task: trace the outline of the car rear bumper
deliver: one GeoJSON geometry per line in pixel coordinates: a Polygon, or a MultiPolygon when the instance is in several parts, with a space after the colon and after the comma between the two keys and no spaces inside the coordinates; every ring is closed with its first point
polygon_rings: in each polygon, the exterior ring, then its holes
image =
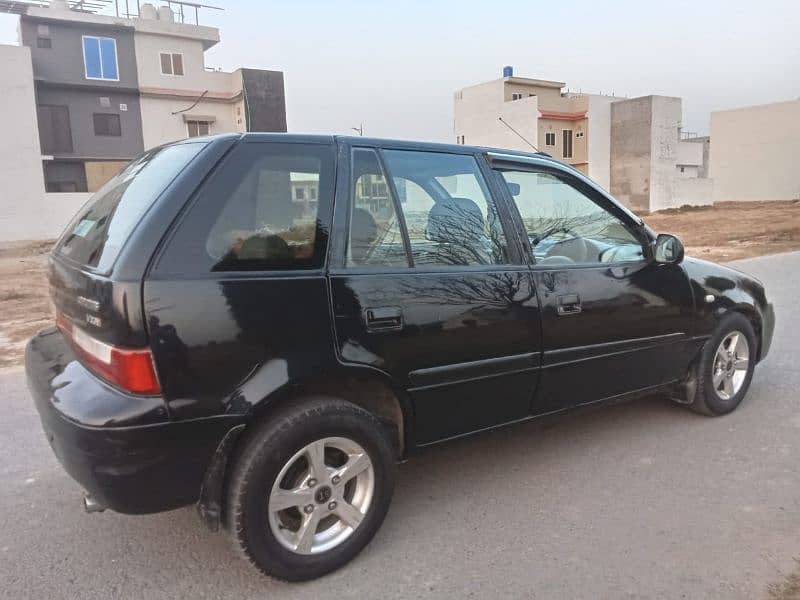
{"type": "Polygon", "coordinates": [[[100,381],[80,364],[59,332],[49,328],[36,335],[26,347],[26,368],[28,383],[47,439],[65,471],[103,506],[122,513],[136,514],[158,512],[193,503],[198,499],[202,482],[214,452],[228,430],[240,423],[240,418],[224,416],[184,421],[169,421],[162,398],[130,396],[100,381]]]}

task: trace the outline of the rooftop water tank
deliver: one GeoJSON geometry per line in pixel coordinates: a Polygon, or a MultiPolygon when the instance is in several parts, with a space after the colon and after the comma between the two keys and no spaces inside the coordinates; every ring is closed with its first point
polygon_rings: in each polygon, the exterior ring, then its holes
{"type": "Polygon", "coordinates": [[[158,17],[156,8],[153,4],[149,3],[142,3],[139,12],[139,17],[142,19],[156,20],[158,17]]]}
{"type": "Polygon", "coordinates": [[[172,10],[169,6],[160,6],[157,8],[158,20],[163,21],[170,22],[174,22],[174,14],[172,10]]]}
{"type": "Polygon", "coordinates": [[[513,66],[504,66],[503,71],[503,77],[505,78],[509,77],[513,77],[513,66]]]}

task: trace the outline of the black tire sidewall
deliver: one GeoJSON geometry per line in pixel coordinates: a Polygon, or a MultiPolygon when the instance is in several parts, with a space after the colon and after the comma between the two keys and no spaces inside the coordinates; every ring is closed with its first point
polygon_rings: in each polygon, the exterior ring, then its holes
{"type": "Polygon", "coordinates": [[[299,416],[294,426],[271,428],[269,435],[257,437],[249,442],[257,446],[257,453],[247,464],[247,474],[242,480],[242,489],[234,490],[239,512],[240,541],[249,557],[265,572],[283,579],[297,581],[315,578],[340,567],[356,556],[377,532],[388,510],[394,486],[394,457],[380,422],[370,414],[344,401],[319,401],[317,410],[310,411],[308,417],[299,416]],[[347,539],[338,546],[324,553],[313,555],[299,555],[284,547],[275,537],[269,525],[267,503],[274,482],[280,471],[296,452],[311,443],[325,437],[342,437],[351,439],[361,445],[369,455],[373,465],[375,480],[374,496],[363,521],[347,539]]]}
{"type": "Polygon", "coordinates": [[[714,333],[705,344],[701,366],[702,370],[702,399],[708,411],[714,415],[722,415],[730,413],[737,408],[747,393],[753,376],[757,352],[757,344],[755,334],[751,323],[745,316],[738,313],[732,313],[723,317],[714,333]],[[749,356],[748,367],[745,379],[739,391],[731,398],[727,400],[723,399],[717,394],[713,382],[713,373],[714,361],[718,347],[724,338],[734,330],[741,332],[746,337],[749,348],[749,356]]]}

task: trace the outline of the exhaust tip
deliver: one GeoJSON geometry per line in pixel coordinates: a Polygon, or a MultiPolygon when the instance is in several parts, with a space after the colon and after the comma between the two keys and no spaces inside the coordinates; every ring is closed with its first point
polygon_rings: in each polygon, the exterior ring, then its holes
{"type": "Polygon", "coordinates": [[[93,513],[102,512],[105,510],[105,506],[100,503],[91,495],[86,494],[83,499],[84,508],[86,513],[93,513]]]}

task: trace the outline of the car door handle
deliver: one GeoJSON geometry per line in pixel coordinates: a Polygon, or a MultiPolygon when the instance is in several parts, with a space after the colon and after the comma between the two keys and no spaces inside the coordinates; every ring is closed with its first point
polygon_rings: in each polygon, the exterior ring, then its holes
{"type": "Polygon", "coordinates": [[[402,311],[400,307],[377,307],[364,309],[364,317],[367,330],[371,332],[376,332],[397,331],[403,329],[403,322],[402,311]]]}
{"type": "Polygon", "coordinates": [[[578,294],[570,294],[566,295],[561,295],[557,297],[557,311],[560,316],[565,316],[579,314],[582,310],[580,298],[578,294]]]}

